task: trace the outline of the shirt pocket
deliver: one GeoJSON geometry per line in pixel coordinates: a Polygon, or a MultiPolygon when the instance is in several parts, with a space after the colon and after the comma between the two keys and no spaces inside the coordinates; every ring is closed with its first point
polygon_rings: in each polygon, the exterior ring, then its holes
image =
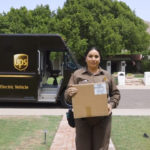
{"type": "Polygon", "coordinates": [[[78,78],[78,84],[86,84],[90,82],[86,79],[82,78],[78,78]]]}

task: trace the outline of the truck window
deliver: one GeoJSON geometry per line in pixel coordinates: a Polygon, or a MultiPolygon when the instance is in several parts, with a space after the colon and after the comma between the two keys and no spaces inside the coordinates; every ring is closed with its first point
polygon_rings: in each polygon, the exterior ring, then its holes
{"type": "Polygon", "coordinates": [[[77,67],[71,55],[67,53],[65,53],[64,58],[65,56],[64,61],[64,65],[66,69],[68,69],[75,70],[77,67]]]}

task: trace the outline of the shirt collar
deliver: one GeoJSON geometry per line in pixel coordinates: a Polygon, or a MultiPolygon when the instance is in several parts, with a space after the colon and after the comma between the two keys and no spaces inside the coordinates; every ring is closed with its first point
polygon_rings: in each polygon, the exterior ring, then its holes
{"type": "MultiPolygon", "coordinates": [[[[82,74],[88,74],[92,75],[93,74],[88,71],[87,67],[84,67],[83,70],[82,74]]],[[[99,68],[99,72],[96,74],[94,75],[104,75],[104,71],[100,66],[99,68]]]]}

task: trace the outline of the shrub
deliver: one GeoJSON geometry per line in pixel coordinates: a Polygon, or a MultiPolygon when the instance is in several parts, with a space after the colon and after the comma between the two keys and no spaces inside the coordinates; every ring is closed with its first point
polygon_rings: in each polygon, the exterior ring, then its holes
{"type": "Polygon", "coordinates": [[[150,71],[150,60],[144,60],[141,62],[142,72],[150,71]]]}

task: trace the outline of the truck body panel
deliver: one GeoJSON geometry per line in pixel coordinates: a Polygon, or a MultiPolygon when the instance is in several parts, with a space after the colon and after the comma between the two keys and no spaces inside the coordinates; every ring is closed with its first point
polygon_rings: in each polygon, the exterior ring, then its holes
{"type": "Polygon", "coordinates": [[[18,101],[23,102],[27,101],[36,102],[56,102],[61,100],[68,83],[71,73],[78,68],[78,66],[73,59],[67,47],[62,39],[59,35],[45,34],[0,34],[0,101],[18,101]],[[52,52],[62,53],[62,70],[53,69],[53,67],[51,64],[50,56],[52,52]],[[48,78],[54,78],[53,84],[47,84],[48,78]],[[57,83],[57,79],[60,74],[63,78],[61,83],[57,83]],[[71,59],[71,67],[67,65],[69,64],[71,59]],[[66,74],[66,71],[68,76],[65,78],[64,74],[66,74]]]}

